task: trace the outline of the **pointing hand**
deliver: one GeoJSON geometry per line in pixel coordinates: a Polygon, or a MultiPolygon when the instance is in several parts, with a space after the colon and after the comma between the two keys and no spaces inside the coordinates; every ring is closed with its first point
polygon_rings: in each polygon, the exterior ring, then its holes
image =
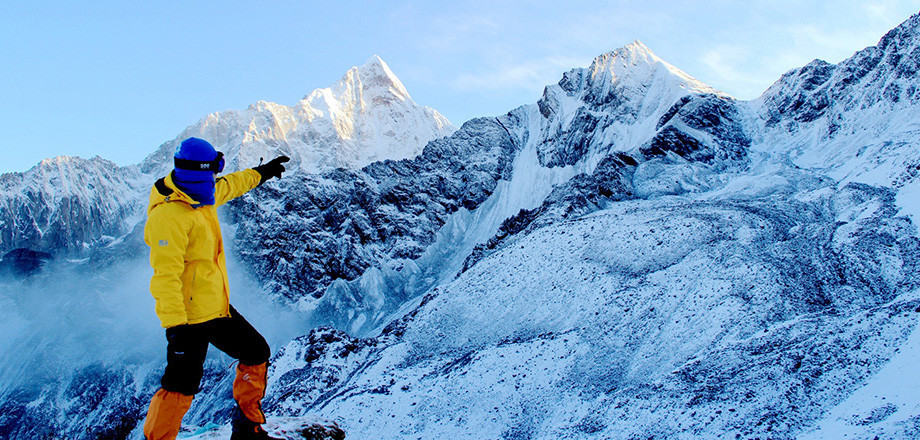
{"type": "Polygon", "coordinates": [[[286,171],[285,166],[282,164],[290,161],[290,158],[286,156],[280,156],[265,164],[254,167],[253,169],[257,171],[261,176],[260,184],[274,177],[280,178],[283,172],[286,171]]]}

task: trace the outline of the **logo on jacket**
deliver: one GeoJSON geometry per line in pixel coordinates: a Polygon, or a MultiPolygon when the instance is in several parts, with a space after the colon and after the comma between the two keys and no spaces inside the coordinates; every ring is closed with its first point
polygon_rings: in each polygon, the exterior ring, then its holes
{"type": "Polygon", "coordinates": [[[160,245],[158,246],[164,247],[168,245],[168,241],[166,240],[159,240],[158,244],[160,245]]]}

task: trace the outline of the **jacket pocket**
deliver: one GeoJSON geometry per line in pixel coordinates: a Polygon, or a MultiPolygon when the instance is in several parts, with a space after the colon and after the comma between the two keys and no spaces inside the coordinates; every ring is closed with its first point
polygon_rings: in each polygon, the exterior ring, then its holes
{"type": "Polygon", "coordinates": [[[198,283],[200,283],[199,265],[197,261],[192,261],[188,263],[190,272],[188,280],[188,284],[185,288],[185,300],[187,310],[189,305],[194,299],[195,294],[198,288],[198,283]]]}

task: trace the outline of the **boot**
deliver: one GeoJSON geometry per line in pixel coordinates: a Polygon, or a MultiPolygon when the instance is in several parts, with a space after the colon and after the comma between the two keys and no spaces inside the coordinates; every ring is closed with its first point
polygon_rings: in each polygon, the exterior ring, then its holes
{"type": "Polygon", "coordinates": [[[183,417],[190,407],[193,397],[176,392],[167,391],[159,388],[152,399],[143,428],[145,439],[150,440],[173,440],[177,437],[183,417]]]}
{"type": "Polygon", "coordinates": [[[250,420],[237,408],[234,412],[233,419],[231,424],[232,428],[232,432],[230,440],[285,440],[280,438],[270,436],[262,427],[260,423],[254,422],[250,420]]]}

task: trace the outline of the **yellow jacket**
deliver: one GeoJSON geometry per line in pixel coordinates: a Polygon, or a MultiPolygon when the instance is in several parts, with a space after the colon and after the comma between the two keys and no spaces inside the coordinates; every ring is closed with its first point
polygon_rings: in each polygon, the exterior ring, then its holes
{"type": "Polygon", "coordinates": [[[229,289],[222,238],[216,208],[258,186],[261,177],[258,171],[247,169],[218,178],[215,184],[215,204],[192,208],[197,202],[177,188],[170,175],[158,181],[151,190],[144,233],[145,241],[150,248],[150,263],[154,270],[149,289],[156,301],[156,312],[163,327],[171,327],[183,324],[194,324],[229,315],[229,289]]]}

